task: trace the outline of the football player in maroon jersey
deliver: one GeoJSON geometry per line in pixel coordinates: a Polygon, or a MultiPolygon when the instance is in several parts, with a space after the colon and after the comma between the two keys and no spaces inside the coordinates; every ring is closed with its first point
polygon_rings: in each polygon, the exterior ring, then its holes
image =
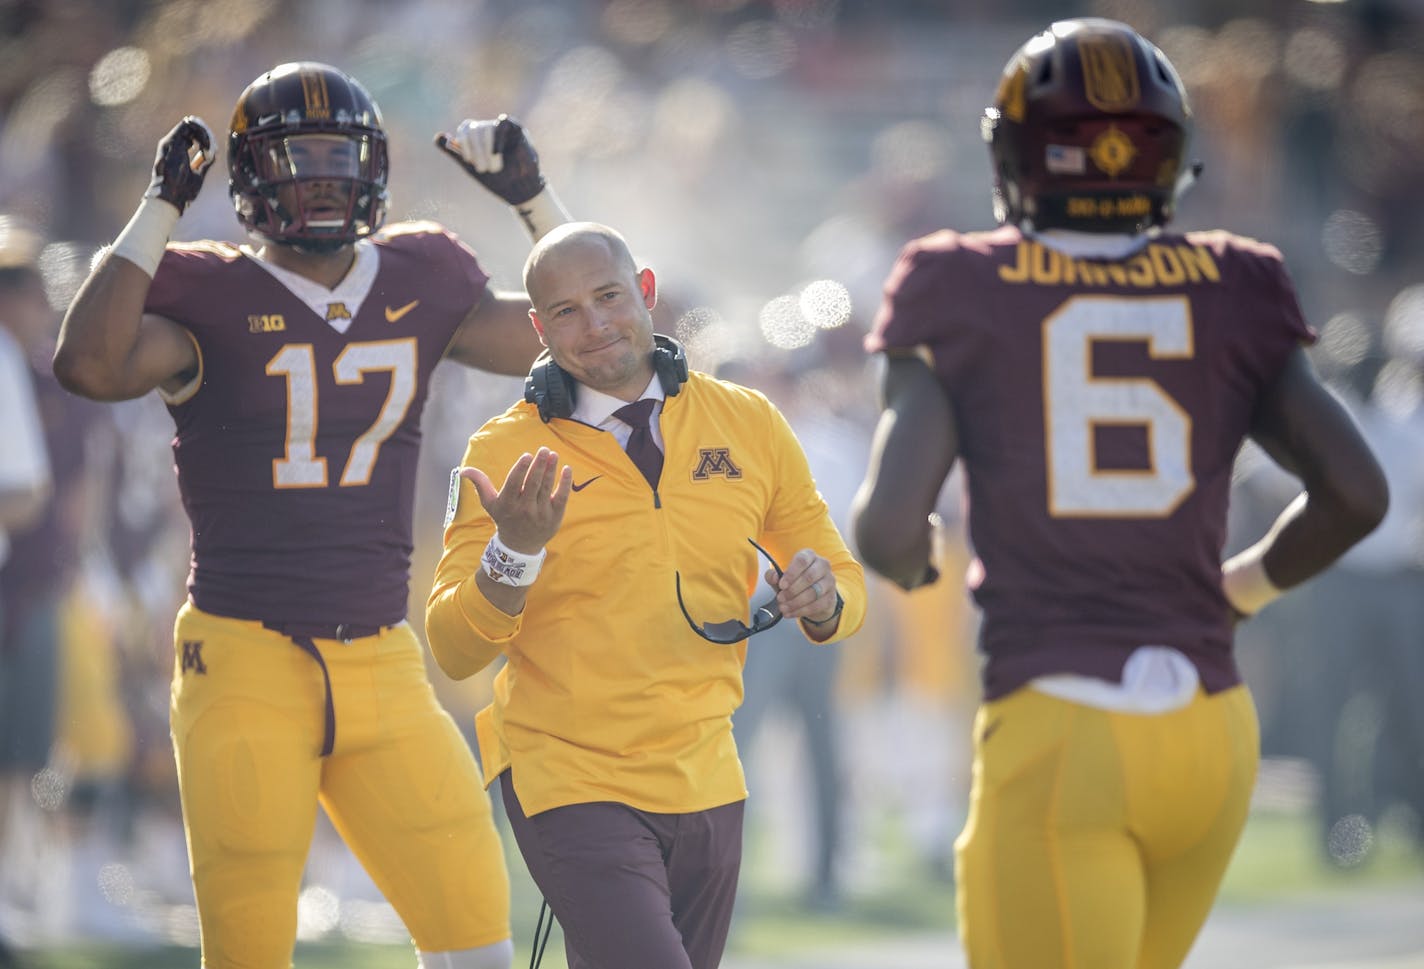
{"type": "Polygon", "coordinates": [[[1232,658],[1233,624],[1328,565],[1379,523],[1389,499],[1380,467],[1344,410],[1314,375],[1303,347],[1313,339],[1276,248],[1224,232],[1173,234],[1164,230],[1189,172],[1184,162],[1191,117],[1182,83],[1161,52],[1121,22],[1079,18],[1055,23],[1012,55],[983,125],[993,163],[999,229],[977,233],[938,232],[907,244],[891,274],[867,350],[885,355],[884,410],[855,510],[855,537],[866,564],[908,589],[932,580],[928,515],[954,462],[963,460],[975,561],[969,580],[982,614],[983,703],[977,715],[970,814],[956,846],[959,926],[973,969],[1167,969],[1181,965],[1211,906],[1246,817],[1259,756],[1255,707],[1232,658]],[[1234,456],[1247,436],[1301,480],[1304,489],[1259,544],[1221,564],[1234,456]]]}
{"type": "MultiPolygon", "coordinates": [[[[175,420],[174,454],[182,498],[193,528],[189,597],[176,620],[171,722],[206,967],[288,967],[292,961],[299,887],[319,803],[404,921],[427,968],[506,969],[512,959],[507,875],[489,804],[467,744],[433,694],[406,608],[420,417],[434,367],[445,357],[499,374],[525,375],[539,348],[524,294],[494,292],[471,249],[433,222],[383,226],[387,203],[388,147],[379,109],[360,83],[329,65],[305,62],[280,65],[255,80],[239,97],[227,140],[230,195],[252,243],[167,244],[168,236],[216,156],[212,136],[199,118],[185,118],[161,141],[145,200],[69,307],[54,363],[57,376],[75,393],[102,400],[130,399],[157,389],[175,420]]],[[[567,218],[540,174],[537,156],[517,122],[466,121],[437,143],[520,214],[534,239],[567,218]]]]}

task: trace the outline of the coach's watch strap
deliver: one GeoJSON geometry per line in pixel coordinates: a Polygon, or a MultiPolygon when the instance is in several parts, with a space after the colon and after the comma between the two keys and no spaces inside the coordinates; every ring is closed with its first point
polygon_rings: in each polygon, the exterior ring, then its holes
{"type": "Polygon", "coordinates": [[[810,617],[802,617],[803,621],[813,626],[819,627],[827,625],[835,621],[842,613],[845,603],[844,598],[837,589],[835,607],[831,615],[824,619],[820,620],[811,619],[810,617]]]}

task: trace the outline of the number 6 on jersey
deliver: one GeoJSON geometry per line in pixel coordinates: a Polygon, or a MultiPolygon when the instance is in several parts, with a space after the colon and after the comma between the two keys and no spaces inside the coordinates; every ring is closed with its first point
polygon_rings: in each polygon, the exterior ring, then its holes
{"type": "Polygon", "coordinates": [[[1154,381],[1145,378],[1093,377],[1091,356],[1094,342],[1107,340],[1146,341],[1152,358],[1190,358],[1194,354],[1190,306],[1184,297],[1151,298],[1076,296],[1043,322],[1043,357],[1045,392],[1045,433],[1049,514],[1055,517],[1166,517],[1195,487],[1190,448],[1191,420],[1186,411],[1154,381]],[[1107,470],[1097,467],[1093,433],[1098,426],[1145,426],[1151,466],[1144,470],[1107,470]]]}

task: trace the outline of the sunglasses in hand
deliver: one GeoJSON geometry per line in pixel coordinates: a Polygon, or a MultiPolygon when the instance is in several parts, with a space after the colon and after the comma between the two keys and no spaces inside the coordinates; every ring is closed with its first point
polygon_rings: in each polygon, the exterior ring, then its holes
{"type": "MultiPolygon", "coordinates": [[[[694,620],[688,611],[682,596],[680,582],[680,573],[675,572],[675,579],[678,603],[689,626],[702,638],[713,643],[727,645],[734,644],[773,627],[783,618],[774,591],[771,599],[755,608],[752,613],[752,624],[748,625],[738,618],[700,624],[694,620]]],[[[748,542],[769,562],[778,579],[783,575],[783,570],[767,550],[748,537],[748,542]]]]}

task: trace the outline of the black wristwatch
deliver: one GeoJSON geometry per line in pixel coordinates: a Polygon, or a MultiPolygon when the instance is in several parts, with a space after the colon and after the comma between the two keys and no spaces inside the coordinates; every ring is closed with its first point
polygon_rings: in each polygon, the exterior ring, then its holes
{"type": "Polygon", "coordinates": [[[807,623],[814,626],[823,626],[832,622],[838,618],[841,614],[845,603],[843,597],[837,589],[836,596],[836,602],[834,610],[830,616],[822,620],[815,620],[808,617],[800,617],[807,623]]]}

